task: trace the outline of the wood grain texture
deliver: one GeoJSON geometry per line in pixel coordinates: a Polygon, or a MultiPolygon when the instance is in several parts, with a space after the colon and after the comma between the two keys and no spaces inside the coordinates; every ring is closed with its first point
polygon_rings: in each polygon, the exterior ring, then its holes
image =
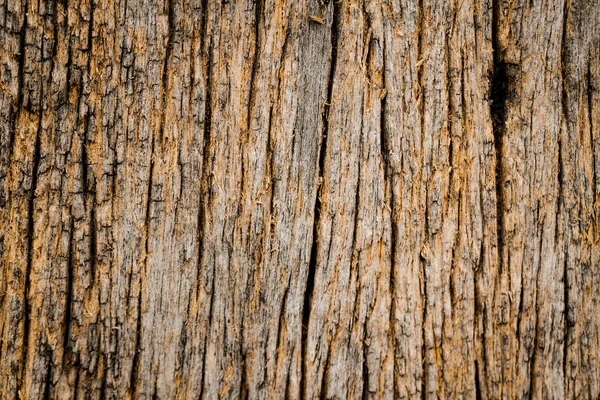
{"type": "Polygon", "coordinates": [[[220,0],[0,0],[0,399],[252,398],[334,399],[365,398],[597,399],[600,395],[600,69],[600,3],[588,0],[220,0]]]}

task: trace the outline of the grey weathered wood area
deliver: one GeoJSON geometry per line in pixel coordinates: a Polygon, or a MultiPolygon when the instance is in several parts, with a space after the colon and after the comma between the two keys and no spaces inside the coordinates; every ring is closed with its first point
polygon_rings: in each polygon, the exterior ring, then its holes
{"type": "Polygon", "coordinates": [[[0,0],[0,398],[5,399],[205,399],[228,398],[273,399],[419,398],[428,399],[599,399],[600,391],[600,1],[585,0],[0,0]]]}

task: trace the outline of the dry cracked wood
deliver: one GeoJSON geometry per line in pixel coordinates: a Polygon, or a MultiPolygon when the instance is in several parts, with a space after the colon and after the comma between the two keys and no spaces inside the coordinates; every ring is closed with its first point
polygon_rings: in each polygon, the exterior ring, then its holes
{"type": "Polygon", "coordinates": [[[594,0],[116,0],[0,0],[0,398],[258,398],[599,398],[600,391],[600,4],[594,0]]]}

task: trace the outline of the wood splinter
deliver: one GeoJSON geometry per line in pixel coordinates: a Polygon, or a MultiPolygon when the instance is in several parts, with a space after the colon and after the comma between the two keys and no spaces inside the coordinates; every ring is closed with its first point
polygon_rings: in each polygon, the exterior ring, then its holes
{"type": "Polygon", "coordinates": [[[323,15],[319,16],[311,15],[310,14],[309,19],[312,21],[317,23],[322,24],[324,23],[324,19],[323,15]]]}

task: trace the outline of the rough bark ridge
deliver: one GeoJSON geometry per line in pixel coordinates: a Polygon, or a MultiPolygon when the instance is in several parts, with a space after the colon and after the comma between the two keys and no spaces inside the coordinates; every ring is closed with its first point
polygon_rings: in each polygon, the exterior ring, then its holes
{"type": "Polygon", "coordinates": [[[238,0],[0,0],[0,398],[9,398],[458,398],[596,398],[600,397],[600,50],[600,3],[587,0],[238,0]]]}

